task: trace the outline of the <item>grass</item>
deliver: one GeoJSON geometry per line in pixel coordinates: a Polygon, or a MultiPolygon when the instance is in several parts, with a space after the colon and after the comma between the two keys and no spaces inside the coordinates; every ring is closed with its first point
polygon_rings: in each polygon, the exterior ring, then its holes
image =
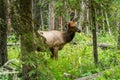
{"type": "MultiPolygon", "coordinates": [[[[92,50],[92,46],[87,46],[87,42],[88,43],[92,42],[92,38],[91,36],[87,36],[83,33],[79,34],[76,34],[75,39],[74,37],[74,41],[64,46],[64,48],[60,51],[59,52],[59,57],[58,61],[52,60],[49,58],[47,58],[47,66],[50,71],[51,71],[52,75],[54,78],[54,80],[73,80],[64,76],[64,73],[67,73],[72,75],[76,77],[76,78],[79,77],[87,76],[98,72],[102,72],[102,71],[106,70],[103,75],[100,76],[94,79],[95,80],[105,80],[116,79],[120,79],[119,69],[120,68],[115,65],[118,65],[120,61],[120,55],[118,54],[116,54],[116,48],[111,48],[103,50],[104,49],[98,48],[98,52],[99,62],[97,66],[95,66],[94,61],[92,50]],[[78,43],[74,45],[73,43],[74,42],[78,43]],[[110,67],[111,68],[113,69],[111,73],[110,67]]],[[[116,46],[116,41],[114,37],[116,36],[111,36],[108,34],[100,35],[102,34],[98,35],[98,43],[109,43],[113,45],[114,46],[116,46]]],[[[8,57],[9,59],[18,58],[20,51],[19,47],[18,47],[12,46],[14,47],[8,47],[8,57]]],[[[44,74],[46,74],[45,72],[44,74]]]]}
{"type": "Polygon", "coordinates": [[[14,58],[18,58],[19,56],[20,51],[20,47],[12,46],[13,47],[8,47],[8,58],[9,60],[14,58]]]}

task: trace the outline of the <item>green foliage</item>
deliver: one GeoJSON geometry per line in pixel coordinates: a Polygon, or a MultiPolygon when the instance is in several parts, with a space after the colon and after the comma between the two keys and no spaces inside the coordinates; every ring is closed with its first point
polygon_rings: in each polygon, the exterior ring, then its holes
{"type": "Polygon", "coordinates": [[[19,56],[20,51],[20,47],[12,46],[14,47],[8,47],[8,58],[9,60],[14,58],[18,58],[19,56]]]}
{"type": "MultiPolygon", "coordinates": [[[[98,48],[98,52],[99,62],[98,66],[96,66],[94,65],[94,61],[92,51],[92,46],[89,46],[86,44],[92,42],[92,38],[89,34],[89,36],[87,36],[83,33],[79,34],[77,34],[72,42],[64,46],[64,48],[60,51],[59,52],[59,57],[57,61],[50,59],[50,57],[48,54],[48,52],[35,52],[34,54],[35,56],[31,58],[30,57],[29,55],[28,58],[30,58],[30,60],[28,59],[27,63],[29,63],[36,68],[30,71],[29,74],[31,75],[35,73],[37,70],[38,74],[38,77],[35,79],[40,80],[40,79],[43,80],[71,80],[74,78],[69,78],[64,76],[64,73],[67,73],[73,75],[75,78],[80,77],[91,75],[95,73],[102,72],[103,72],[103,75],[101,75],[94,79],[95,80],[102,80],[119,79],[119,67],[115,66],[120,63],[120,55],[118,54],[116,54],[116,48],[111,48],[103,50],[104,49],[98,48]],[[76,44],[73,43],[76,42],[76,44]],[[37,63],[37,67],[36,65],[37,63]],[[112,68],[112,72],[111,70],[112,68]]],[[[115,38],[114,37],[116,36],[111,36],[107,33],[102,33],[98,35],[98,42],[100,43],[104,42],[105,43],[109,43],[115,46],[116,42],[115,38]]],[[[9,59],[16,58],[18,58],[20,51],[19,52],[19,47],[14,46],[8,48],[9,55],[9,59]]],[[[18,64],[16,65],[21,66],[21,64],[18,64]]],[[[18,71],[20,68],[18,69],[17,67],[18,71]]]]}
{"type": "Polygon", "coordinates": [[[67,0],[69,1],[63,0],[57,0],[55,6],[55,16],[56,18],[60,16],[61,16],[64,18],[62,19],[69,20],[69,16],[74,10],[78,10],[76,11],[80,12],[81,8],[80,6],[81,0],[67,0]]]}
{"type": "MultiPolygon", "coordinates": [[[[77,41],[77,43],[78,44],[74,45],[71,43],[72,44],[67,44],[59,53],[59,59],[56,63],[56,61],[51,61],[50,59],[49,63],[48,61],[50,68],[54,74],[55,78],[61,80],[66,80],[66,77],[64,77],[63,73],[68,73],[77,77],[80,76],[82,77],[85,76],[91,75],[95,73],[100,72],[106,69],[109,69],[110,67],[114,67],[114,65],[118,64],[120,61],[119,62],[119,57],[117,53],[116,55],[116,51],[115,49],[111,49],[103,50],[99,48],[98,51],[99,49],[99,63],[97,67],[94,64],[92,51],[92,47],[90,46],[86,46],[88,45],[84,44],[92,40],[90,39],[92,38],[85,36],[83,33],[82,35],[78,34],[77,35],[74,40],[75,41],[77,41]]],[[[98,41],[108,42],[112,43],[115,41],[111,39],[113,39],[110,35],[104,34],[105,36],[100,35],[101,38],[98,38],[98,41]],[[109,38],[108,40],[103,38],[107,38],[108,36],[109,38]],[[108,41],[109,39],[112,40],[110,41],[108,41]],[[103,40],[100,40],[101,39],[103,40]]],[[[108,71],[107,73],[108,77],[110,75],[108,71]]],[[[68,78],[67,78],[68,80],[70,79],[68,78]]]]}
{"type": "Polygon", "coordinates": [[[120,66],[115,66],[109,69],[104,71],[103,74],[94,79],[95,80],[119,80],[120,78],[120,73],[119,75],[120,69],[119,68],[120,66]]]}
{"type": "Polygon", "coordinates": [[[0,75],[0,80],[12,80],[12,77],[14,76],[10,75],[0,75]]]}
{"type": "Polygon", "coordinates": [[[116,44],[116,36],[113,36],[112,34],[112,36],[108,33],[103,32],[101,31],[98,35],[98,43],[108,43],[114,45],[116,44]]]}
{"type": "Polygon", "coordinates": [[[12,34],[12,35],[8,37],[7,42],[10,43],[17,43],[18,41],[17,37],[18,37],[16,34],[12,34]]]}

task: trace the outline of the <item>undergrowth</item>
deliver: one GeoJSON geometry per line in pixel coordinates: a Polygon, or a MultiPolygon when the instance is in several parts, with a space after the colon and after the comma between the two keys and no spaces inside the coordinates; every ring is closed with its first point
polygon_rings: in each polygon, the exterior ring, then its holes
{"type": "MultiPolygon", "coordinates": [[[[92,36],[90,35],[88,36],[83,33],[79,34],[76,34],[76,35],[72,42],[65,45],[63,49],[59,51],[58,60],[56,61],[51,59],[47,57],[46,59],[46,63],[47,69],[49,69],[51,76],[54,77],[53,80],[73,80],[74,78],[83,77],[94,74],[95,73],[102,72],[104,73],[93,80],[103,80],[120,79],[119,68],[117,65],[119,65],[120,59],[120,55],[118,54],[116,54],[116,43],[115,36],[112,36],[106,33],[107,34],[99,34],[98,37],[98,43],[106,43],[111,44],[115,47],[114,48],[102,49],[99,47],[98,48],[98,55],[99,61],[97,67],[94,63],[93,53],[92,46],[88,46],[88,43],[92,43],[92,36]],[[63,74],[69,74],[73,77],[67,77],[63,74]],[[112,68],[112,72],[111,70],[112,68]]],[[[8,58],[11,59],[15,58],[19,58],[20,48],[15,46],[11,47],[8,47],[8,58]]],[[[51,80],[51,78],[49,79],[45,77],[44,76],[44,80],[51,80]]],[[[48,73],[45,73],[44,71],[46,70],[43,70],[43,75],[44,73],[47,76],[48,73]]],[[[40,67],[42,66],[37,66],[40,67]]]]}

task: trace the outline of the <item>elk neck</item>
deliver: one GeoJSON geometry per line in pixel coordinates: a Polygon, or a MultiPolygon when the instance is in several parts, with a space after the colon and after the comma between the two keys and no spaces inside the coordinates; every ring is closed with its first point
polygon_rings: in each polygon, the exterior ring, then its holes
{"type": "Polygon", "coordinates": [[[63,38],[66,44],[67,43],[69,42],[72,41],[73,37],[74,39],[75,34],[76,33],[71,31],[67,31],[63,33],[63,38]]]}

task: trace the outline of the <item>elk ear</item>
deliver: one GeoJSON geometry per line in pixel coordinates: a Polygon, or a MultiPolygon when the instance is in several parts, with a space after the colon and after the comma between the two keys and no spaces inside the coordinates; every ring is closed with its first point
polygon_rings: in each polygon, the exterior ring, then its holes
{"type": "Polygon", "coordinates": [[[75,21],[70,21],[69,24],[69,26],[74,26],[72,27],[76,26],[77,22],[75,21]]]}

